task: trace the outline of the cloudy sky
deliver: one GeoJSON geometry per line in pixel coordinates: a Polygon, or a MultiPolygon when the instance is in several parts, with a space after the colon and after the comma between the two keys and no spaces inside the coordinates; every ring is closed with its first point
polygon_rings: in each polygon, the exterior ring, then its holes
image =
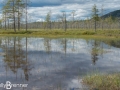
{"type": "MultiPolygon", "coordinates": [[[[67,15],[67,19],[70,20],[72,16],[71,12],[74,10],[75,10],[75,19],[85,19],[89,17],[91,17],[91,9],[94,4],[96,4],[99,10],[99,15],[101,10],[102,4],[104,9],[104,14],[115,10],[119,10],[120,8],[120,4],[119,6],[120,0],[30,0],[29,8],[28,13],[29,11],[29,18],[31,18],[31,21],[44,21],[46,15],[50,10],[52,15],[52,20],[54,20],[58,19],[58,16],[62,15],[62,12],[60,11],[66,11],[67,15]]],[[[2,4],[1,2],[4,0],[0,0],[0,3],[2,4]]]]}

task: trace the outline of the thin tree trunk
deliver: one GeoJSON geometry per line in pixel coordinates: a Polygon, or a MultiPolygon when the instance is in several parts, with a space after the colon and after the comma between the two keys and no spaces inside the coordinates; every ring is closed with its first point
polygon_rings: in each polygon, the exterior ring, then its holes
{"type": "Polygon", "coordinates": [[[67,26],[66,22],[67,24],[66,19],[66,12],[65,14],[65,22],[64,20],[65,24],[64,28],[65,32],[67,30],[67,26]]]}
{"type": "Polygon", "coordinates": [[[95,21],[95,33],[96,31],[96,19],[95,21]]]}
{"type": "Polygon", "coordinates": [[[16,28],[15,19],[16,21],[15,16],[15,7],[14,9],[15,5],[15,2],[13,0],[13,13],[14,25],[14,30],[16,33],[16,28]]]}
{"type": "Polygon", "coordinates": [[[9,28],[9,18],[8,20],[8,30],[9,28]]]}
{"type": "Polygon", "coordinates": [[[20,17],[19,6],[19,2],[18,4],[18,32],[20,29],[20,17]]]}
{"type": "Polygon", "coordinates": [[[26,1],[26,32],[28,28],[27,23],[27,0],[26,1]]]}
{"type": "Polygon", "coordinates": [[[5,31],[6,29],[6,11],[5,13],[5,31]]]}

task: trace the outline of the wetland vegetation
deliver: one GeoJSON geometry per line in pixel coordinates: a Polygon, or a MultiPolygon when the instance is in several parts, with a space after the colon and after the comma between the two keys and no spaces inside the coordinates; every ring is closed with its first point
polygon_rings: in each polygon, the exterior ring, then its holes
{"type": "MultiPolygon", "coordinates": [[[[54,16],[50,10],[46,15],[44,21],[31,21],[28,14],[28,8],[29,4],[28,0],[5,0],[2,9],[2,16],[0,19],[0,78],[0,84],[9,80],[14,83],[28,83],[29,85],[28,90],[68,90],[81,89],[102,90],[120,90],[120,58],[120,21],[119,17],[112,16],[112,12],[110,15],[104,15],[104,9],[102,5],[100,12],[95,4],[91,8],[91,17],[84,19],[75,19],[76,11],[72,10],[71,12],[66,12],[69,10],[62,10],[59,14],[54,21],[52,18],[54,16]],[[97,69],[100,72],[96,74],[87,74],[97,69]],[[71,19],[68,19],[67,15],[71,15],[71,19]]],[[[21,90],[20,88],[16,90],[21,90]]]]}

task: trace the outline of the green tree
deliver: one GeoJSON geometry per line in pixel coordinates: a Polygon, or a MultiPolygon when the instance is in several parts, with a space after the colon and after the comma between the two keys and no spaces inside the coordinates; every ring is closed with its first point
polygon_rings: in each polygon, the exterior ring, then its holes
{"type": "Polygon", "coordinates": [[[2,20],[4,23],[4,27],[5,31],[7,27],[6,27],[7,15],[9,7],[7,5],[9,3],[5,2],[6,5],[4,7],[3,5],[2,11],[3,15],[2,19],[4,20],[2,20]]]}
{"type": "Polygon", "coordinates": [[[45,24],[46,28],[52,29],[51,28],[51,11],[49,11],[46,16],[45,20],[45,24]]]}
{"type": "Polygon", "coordinates": [[[25,19],[26,21],[25,20],[26,24],[26,32],[28,28],[28,5],[29,1],[27,0],[25,0],[25,10],[26,14],[25,12],[26,16],[25,19]]]}
{"type": "Polygon", "coordinates": [[[94,21],[94,27],[96,33],[97,20],[98,22],[99,19],[98,12],[99,12],[96,5],[94,3],[94,6],[92,8],[92,17],[94,21]]]}
{"type": "Polygon", "coordinates": [[[18,26],[18,30],[20,30],[20,22],[22,18],[20,17],[22,17],[25,6],[25,4],[23,0],[16,0],[16,4],[17,12],[17,16],[18,26]]]}
{"type": "MultiPolygon", "coordinates": [[[[26,4],[29,5],[26,3],[29,3],[24,1],[26,0],[7,0],[3,8],[3,15],[5,18],[5,22],[6,20],[6,16],[7,18],[7,19],[13,22],[13,28],[16,33],[16,24],[18,21],[18,30],[20,30],[20,20],[22,20],[22,18],[21,18],[24,13],[24,11],[26,8],[26,4]]],[[[5,26],[6,28],[6,23],[5,26]]]]}

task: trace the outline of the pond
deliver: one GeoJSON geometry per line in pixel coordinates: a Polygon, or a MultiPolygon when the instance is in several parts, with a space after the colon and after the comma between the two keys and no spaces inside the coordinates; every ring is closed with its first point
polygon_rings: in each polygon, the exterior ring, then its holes
{"type": "Polygon", "coordinates": [[[86,75],[92,72],[97,72],[105,74],[108,73],[113,73],[120,72],[120,41],[108,40],[110,41],[88,39],[90,40],[71,38],[61,38],[53,39],[47,38],[25,37],[0,37],[0,90],[6,90],[6,87],[1,86],[4,84],[8,81],[12,84],[28,84],[28,86],[26,87],[11,87],[10,86],[11,90],[80,90],[85,87],[81,84],[81,82],[82,78],[86,75]]]}

